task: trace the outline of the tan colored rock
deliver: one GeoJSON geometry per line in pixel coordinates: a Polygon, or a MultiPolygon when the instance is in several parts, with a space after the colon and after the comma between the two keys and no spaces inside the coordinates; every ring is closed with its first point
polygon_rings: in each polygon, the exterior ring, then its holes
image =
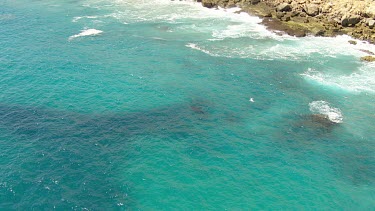
{"type": "Polygon", "coordinates": [[[284,15],[285,14],[281,12],[277,12],[276,14],[276,18],[281,19],[282,19],[282,18],[284,15]]]}
{"type": "Polygon", "coordinates": [[[348,21],[349,25],[352,25],[353,26],[360,22],[361,18],[359,15],[353,15],[349,17],[348,21]]]}
{"type": "Polygon", "coordinates": [[[368,50],[364,49],[361,49],[359,50],[370,55],[375,55],[374,53],[368,50]]]}
{"type": "Polygon", "coordinates": [[[272,22],[266,23],[273,26],[269,28],[280,28],[279,31],[284,31],[289,34],[293,34],[302,35],[306,33],[327,36],[334,36],[338,34],[347,34],[356,38],[369,41],[375,43],[375,11],[375,0],[195,0],[201,2],[203,6],[211,8],[219,6],[224,7],[241,6],[242,10],[262,17],[267,16],[268,18],[272,17],[280,19],[284,26],[280,26],[272,22]]]}
{"type": "Polygon", "coordinates": [[[209,0],[202,0],[202,2],[201,2],[203,7],[211,8],[215,6],[216,3],[209,0]]]}
{"type": "Polygon", "coordinates": [[[369,20],[368,25],[370,29],[373,29],[375,25],[375,20],[369,20]]]}
{"type": "Polygon", "coordinates": [[[276,7],[276,11],[280,12],[284,12],[291,11],[292,8],[290,4],[286,3],[283,3],[281,4],[276,7]]]}
{"type": "Polygon", "coordinates": [[[363,61],[370,62],[374,62],[375,61],[375,57],[371,56],[365,56],[360,58],[362,62],[363,61]]]}
{"type": "Polygon", "coordinates": [[[322,13],[329,13],[331,11],[332,5],[330,4],[326,4],[326,5],[322,7],[322,13]]]}
{"type": "Polygon", "coordinates": [[[319,14],[319,6],[315,4],[308,4],[306,5],[305,5],[304,9],[307,15],[311,16],[315,16],[319,14]]]}
{"type": "Polygon", "coordinates": [[[353,45],[356,45],[358,43],[354,40],[349,40],[348,42],[353,45]]]}

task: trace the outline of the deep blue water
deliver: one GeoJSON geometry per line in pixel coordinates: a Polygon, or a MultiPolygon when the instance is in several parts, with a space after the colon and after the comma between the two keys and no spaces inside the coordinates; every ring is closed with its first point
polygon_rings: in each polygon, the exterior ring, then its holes
{"type": "Polygon", "coordinates": [[[374,46],[359,42],[356,46],[348,44],[349,37],[325,38],[296,38],[276,35],[264,29],[257,18],[220,10],[209,10],[189,2],[117,0],[56,1],[4,0],[0,4],[0,210],[176,210],[304,209],[375,210],[375,65],[360,62],[359,57],[367,55],[359,49],[375,50],[374,46]],[[319,114],[328,115],[329,119],[319,119],[319,114]]]}

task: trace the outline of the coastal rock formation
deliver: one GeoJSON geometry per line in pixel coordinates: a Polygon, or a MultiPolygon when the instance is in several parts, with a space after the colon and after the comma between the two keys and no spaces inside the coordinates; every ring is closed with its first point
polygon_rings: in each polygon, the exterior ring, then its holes
{"type": "Polygon", "coordinates": [[[374,29],[373,28],[375,24],[375,20],[370,20],[372,19],[368,20],[368,23],[367,23],[370,29],[374,29]]]}
{"type": "Polygon", "coordinates": [[[284,12],[291,11],[292,8],[290,4],[286,3],[281,3],[283,4],[279,4],[276,8],[276,11],[280,12],[284,12]]]}
{"type": "Polygon", "coordinates": [[[319,14],[319,6],[315,4],[306,4],[304,8],[304,12],[308,15],[311,16],[315,16],[319,14]]]}
{"type": "Polygon", "coordinates": [[[313,122],[318,124],[327,128],[337,124],[337,123],[331,121],[327,115],[319,114],[313,114],[311,115],[310,116],[310,117],[313,122]]]}
{"type": "Polygon", "coordinates": [[[368,50],[364,49],[361,49],[359,50],[370,55],[375,55],[375,53],[372,52],[368,50]]]}
{"type": "Polygon", "coordinates": [[[361,57],[361,61],[371,62],[375,62],[375,57],[371,56],[363,56],[365,57],[361,57]]]}
{"type": "MultiPolygon", "coordinates": [[[[241,7],[243,11],[256,15],[280,21],[281,26],[274,24],[265,25],[271,29],[280,30],[281,27],[283,31],[291,35],[304,35],[309,34],[321,36],[332,36],[340,34],[347,34],[359,39],[375,43],[375,1],[371,0],[337,0],[333,1],[323,0],[196,0],[203,3],[202,5],[210,8],[219,6],[225,8],[236,6],[241,7]]],[[[273,21],[264,21],[270,23],[273,21]]]]}

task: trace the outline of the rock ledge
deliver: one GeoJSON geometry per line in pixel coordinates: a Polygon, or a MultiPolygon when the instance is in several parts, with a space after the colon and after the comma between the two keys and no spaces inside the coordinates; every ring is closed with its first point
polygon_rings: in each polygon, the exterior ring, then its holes
{"type": "Polygon", "coordinates": [[[337,0],[333,1],[323,0],[196,0],[202,3],[203,6],[211,8],[220,7],[227,8],[237,6],[250,14],[262,17],[266,17],[263,22],[270,30],[284,31],[286,33],[293,36],[303,36],[307,35],[322,36],[333,36],[343,34],[347,34],[358,39],[375,43],[375,1],[371,0],[337,0]]]}

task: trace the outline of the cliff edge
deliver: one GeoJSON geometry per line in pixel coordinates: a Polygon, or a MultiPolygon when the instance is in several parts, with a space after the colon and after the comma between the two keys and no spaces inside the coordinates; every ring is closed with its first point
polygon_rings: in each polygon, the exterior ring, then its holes
{"type": "Polygon", "coordinates": [[[333,36],[341,34],[347,34],[355,38],[375,43],[375,1],[371,0],[197,0],[205,7],[212,8],[219,7],[228,8],[238,6],[245,12],[262,17],[263,17],[263,24],[267,26],[270,30],[282,31],[290,35],[297,36],[305,36],[309,34],[316,36],[333,36]]]}

